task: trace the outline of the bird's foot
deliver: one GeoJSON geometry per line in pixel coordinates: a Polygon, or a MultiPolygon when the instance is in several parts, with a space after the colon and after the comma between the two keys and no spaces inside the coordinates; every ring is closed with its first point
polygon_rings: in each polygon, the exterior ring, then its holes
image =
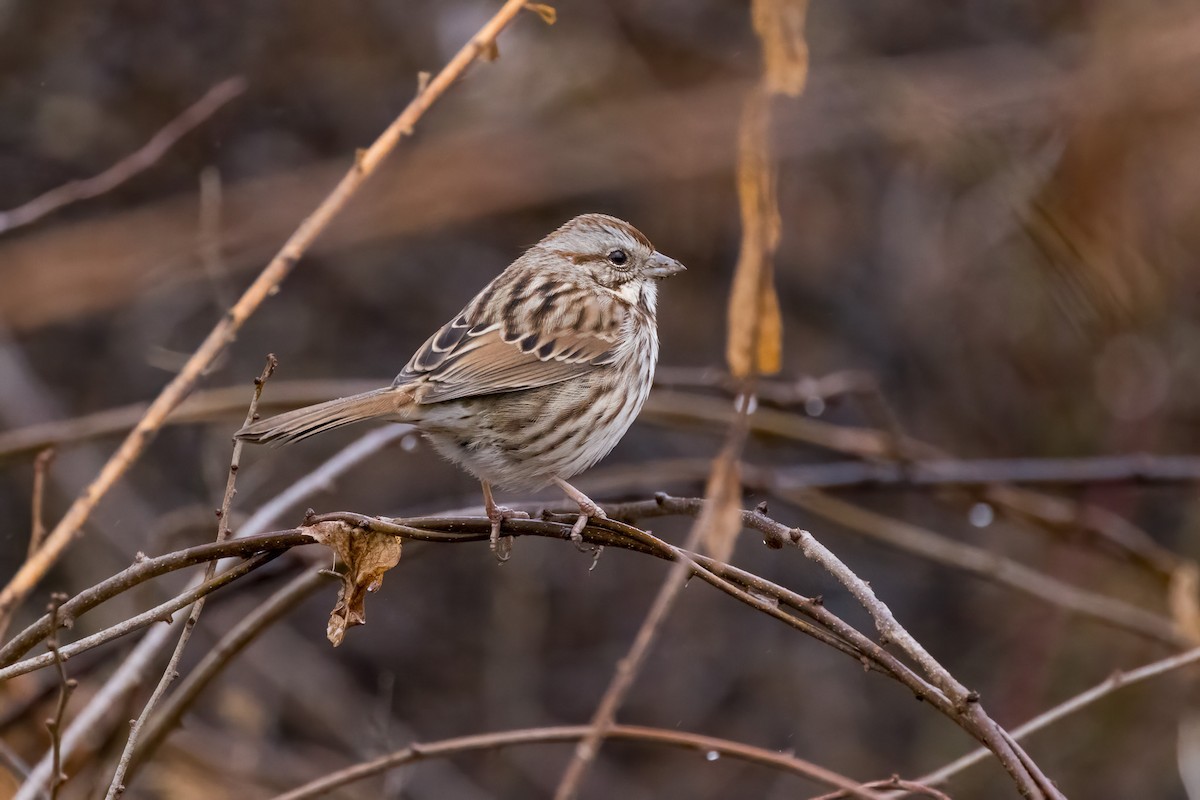
{"type": "Polygon", "coordinates": [[[579,549],[587,551],[590,549],[584,547],[582,533],[592,519],[608,519],[602,508],[588,498],[586,502],[579,502],[580,513],[572,527],[570,537],[579,549]]]}
{"type": "Polygon", "coordinates": [[[502,523],[506,520],[519,519],[529,519],[530,515],[526,512],[512,509],[502,506],[493,505],[487,509],[487,516],[491,523],[489,542],[489,548],[498,561],[503,562],[507,561],[511,553],[513,536],[500,536],[502,523]]]}

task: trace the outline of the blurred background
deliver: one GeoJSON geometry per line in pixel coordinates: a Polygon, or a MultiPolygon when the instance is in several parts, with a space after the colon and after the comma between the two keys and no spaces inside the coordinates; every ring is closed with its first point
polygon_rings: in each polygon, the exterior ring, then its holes
{"type": "MultiPolygon", "coordinates": [[[[783,383],[801,389],[785,412],[847,426],[880,427],[877,405],[855,396],[805,396],[803,377],[853,373],[877,384],[905,434],[961,457],[1063,457],[1138,452],[1194,454],[1200,444],[1200,8],[1193,2],[970,0],[959,3],[812,1],[806,21],[811,73],[802,97],[775,101],[772,132],[783,231],[775,271],[784,320],[783,383]]],[[[220,82],[240,76],[247,87],[145,170],[110,191],[0,236],[0,432],[151,400],[295,227],[416,92],[418,71],[436,71],[498,7],[478,0],[163,3],[0,0],[0,209],[109,168],[220,82]]],[[[527,246],[576,213],[600,210],[629,220],[690,271],[661,287],[662,377],[716,403],[725,395],[694,380],[723,369],[727,295],[742,234],[734,178],[738,116],[762,64],[747,4],[714,0],[561,2],[554,27],[524,13],[499,40],[499,60],[479,64],[430,112],[207,375],[203,388],[249,386],[269,351],[280,357],[275,380],[390,380],[421,342],[527,246]]],[[[272,627],[219,678],[126,795],[147,798],[261,797],[414,741],[587,719],[665,575],[664,564],[629,552],[605,552],[598,564],[558,542],[526,539],[500,567],[482,545],[409,547],[340,649],[323,638],[332,583],[272,627]]],[[[698,583],[686,589],[619,718],[783,749],[857,778],[916,777],[973,747],[963,732],[898,685],[698,583]]],[[[772,516],[809,529],[870,583],[920,641],[1010,727],[1121,669],[1168,655],[1170,648],[900,550],[771,496],[772,516]]],[[[156,554],[210,540],[240,410],[220,419],[165,429],[16,619],[27,624],[52,590],[78,591],[127,566],[138,551],[156,554]]],[[[1127,690],[1029,740],[1029,752],[1071,798],[1184,797],[1200,753],[1186,734],[1191,688],[1177,676],[1127,690]]],[[[1091,539],[995,512],[974,492],[879,486],[837,491],[839,499],[1018,560],[1069,583],[1167,615],[1165,575],[1097,552],[1091,539]]],[[[607,743],[584,797],[791,798],[818,791],[797,777],[688,752],[607,743]]],[[[577,485],[601,502],[703,492],[703,474],[675,467],[718,451],[724,427],[690,416],[673,394],[577,485]]],[[[298,524],[304,508],[412,515],[479,505],[478,485],[412,437],[380,453],[296,506],[276,527],[298,524]]],[[[344,798],[518,798],[548,795],[571,748],[544,744],[423,764],[343,790],[344,798]]],[[[1118,514],[1184,563],[1200,548],[1192,486],[1126,483],[1050,489],[1057,498],[1118,514]]],[[[364,432],[350,428],[283,450],[246,452],[235,509],[241,520],[364,432]]],[[[869,632],[869,622],[842,588],[794,550],[769,550],[747,532],[733,563],[810,595],[869,632]]],[[[43,756],[55,677],[41,672],[0,686],[0,731],[9,750],[30,764],[43,756]]],[[[12,575],[27,550],[33,453],[0,453],[0,575],[12,575]]],[[[255,579],[214,597],[184,658],[185,669],[301,564],[285,556],[255,579]]],[[[48,477],[46,512],[55,521],[119,441],[111,436],[62,447],[48,477]]],[[[755,434],[744,459],[772,470],[847,458],[782,436],[755,434]]],[[[187,577],[177,572],[92,613],[65,637],[81,636],[172,595],[187,577]]],[[[72,773],[63,797],[95,797],[128,733],[122,723],[72,773]]],[[[82,681],[71,708],[81,708],[134,641],[127,638],[71,665],[82,681]]],[[[1005,774],[991,762],[961,775],[947,788],[955,798],[1014,797],[1005,774]]],[[[661,519],[649,527],[678,543],[689,521],[661,519]]],[[[139,712],[154,680],[130,699],[125,719],[139,712]]]]}

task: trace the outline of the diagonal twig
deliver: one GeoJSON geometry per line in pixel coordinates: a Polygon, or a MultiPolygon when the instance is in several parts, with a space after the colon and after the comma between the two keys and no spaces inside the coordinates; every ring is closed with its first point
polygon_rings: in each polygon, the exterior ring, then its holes
{"type": "MultiPolygon", "coordinates": [[[[193,604],[174,651],[160,680],[133,726],[120,758],[106,796],[106,800],[116,800],[126,789],[124,779],[140,734],[155,707],[177,675],[179,662],[204,607],[206,597],[200,596],[193,604]]],[[[244,444],[243,440],[235,438],[233,442],[231,460],[221,507],[217,510],[218,526],[216,542],[221,543],[227,540],[231,533],[229,521],[233,498],[236,494],[236,485],[241,455],[244,444]]],[[[254,380],[254,389],[245,419],[245,425],[251,424],[257,417],[257,407],[265,383],[273,373],[278,363],[274,354],[269,354],[262,373],[254,380]]],[[[206,564],[203,581],[210,582],[215,576],[217,561],[211,561],[206,564]]]]}
{"type": "Polygon", "coordinates": [[[194,701],[230,661],[234,658],[257,636],[327,581],[327,577],[321,570],[309,569],[290,581],[270,597],[255,606],[254,610],[223,636],[185,678],[143,729],[138,746],[134,750],[128,773],[131,778],[147,762],[194,701]]]}
{"type": "Polygon", "coordinates": [[[32,522],[28,553],[30,555],[40,548],[47,534],[44,517],[45,489],[47,473],[57,451],[52,447],[48,447],[37,454],[34,462],[33,485],[32,489],[31,512],[32,522]]]}
{"type": "Polygon", "coordinates": [[[214,86],[201,98],[168,123],[140,148],[99,174],[87,179],[68,182],[8,211],[0,211],[0,234],[21,226],[28,225],[69,204],[96,197],[109,191],[152,166],[182,137],[205,121],[224,105],[244,92],[246,88],[245,80],[236,76],[214,86]]]}
{"type": "Polygon", "coordinates": [[[83,524],[104,495],[140,456],[172,410],[180,403],[213,362],[233,340],[240,328],[287,276],[316,239],[421,117],[479,57],[492,51],[498,35],[524,7],[526,0],[508,0],[475,34],[367,149],[357,152],[353,165],[333,190],[301,224],[246,291],[215,326],[171,382],[160,393],[96,477],[75,500],[47,538],[43,547],[25,562],[0,594],[0,631],[4,630],[15,609],[74,539],[81,534],[83,524]]]}
{"type": "MultiPolygon", "coordinates": [[[[694,551],[700,543],[714,538],[714,530],[722,524],[717,513],[699,515],[690,530],[682,550],[677,552],[676,560],[662,584],[625,657],[619,662],[590,722],[588,734],[579,741],[555,792],[555,800],[571,800],[576,795],[605,735],[614,724],[616,712],[624,700],[653,642],[691,574],[701,569],[683,551],[694,551]]],[[[749,396],[741,398],[740,412],[730,430],[725,448],[714,462],[712,483],[707,501],[711,508],[722,501],[715,495],[724,489],[717,481],[724,464],[735,465],[747,435],[747,421],[751,402],[749,396]]]]}

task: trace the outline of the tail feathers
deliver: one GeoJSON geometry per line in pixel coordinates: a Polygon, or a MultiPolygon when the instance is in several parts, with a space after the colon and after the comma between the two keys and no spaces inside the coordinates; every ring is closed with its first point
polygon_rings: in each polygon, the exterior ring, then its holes
{"type": "Polygon", "coordinates": [[[404,421],[410,417],[413,404],[410,394],[390,387],[309,406],[258,421],[244,427],[235,434],[235,438],[255,443],[286,444],[353,423],[374,418],[388,418],[394,421],[404,421]]]}

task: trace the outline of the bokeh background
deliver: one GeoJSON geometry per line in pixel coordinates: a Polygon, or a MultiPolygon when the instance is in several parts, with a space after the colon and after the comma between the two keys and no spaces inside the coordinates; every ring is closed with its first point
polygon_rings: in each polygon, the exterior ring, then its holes
{"type": "MultiPolygon", "coordinates": [[[[1192,454],[1200,444],[1200,8],[1193,2],[970,0],[955,3],[811,1],[806,27],[812,67],[803,96],[776,101],[773,137],[783,231],[776,263],[787,381],[853,370],[877,382],[905,433],[962,457],[1077,456],[1132,452],[1192,454]]],[[[15,430],[153,398],[245,285],[415,91],[418,71],[438,69],[497,7],[475,0],[166,3],[0,0],[0,208],[14,207],[59,184],[98,173],[137,147],[220,80],[241,75],[248,88],[128,183],[0,237],[0,430],[15,430]]],[[[747,4],[715,0],[563,2],[552,28],[526,13],[500,39],[498,61],[478,65],[440,102],[246,327],[203,385],[247,387],[269,351],[281,360],[276,379],[390,379],[418,345],[520,251],[575,213],[600,210],[630,220],[690,271],[662,287],[659,315],[665,376],[723,367],[727,295],[741,235],[734,176],[738,114],[762,67],[747,4]]],[[[665,574],[662,562],[610,551],[597,563],[558,542],[522,540],[502,567],[482,545],[410,547],[339,650],[323,638],[332,584],[274,626],[224,674],[127,794],[133,798],[258,798],[406,743],[499,729],[586,721],[665,574]]],[[[856,777],[916,776],[972,747],[964,733],[891,681],[701,585],[691,585],[664,630],[619,719],[722,736],[794,753],[856,777]]],[[[1007,725],[1015,725],[1113,672],[1167,655],[1170,649],[870,540],[773,498],[772,516],[808,528],[872,584],[904,624],[1007,725]]],[[[126,566],[138,551],[156,554],[211,539],[237,417],[165,429],[17,619],[40,611],[50,590],[79,590],[126,566]]],[[[1071,798],[1188,797],[1181,771],[1196,768],[1188,682],[1172,676],[1119,694],[1031,739],[1030,752],[1071,798]]],[[[972,493],[860,487],[838,497],[1022,561],[1060,579],[1167,614],[1164,577],[1096,553],[1086,537],[1052,535],[1021,521],[982,513],[972,493]]],[[[785,798],[817,792],[798,778],[696,754],[606,744],[585,797],[785,798]]],[[[279,526],[297,523],[304,507],[409,515],[478,505],[477,484],[408,439],[308,499],[279,526]]],[[[342,797],[467,798],[546,796],[571,750],[559,744],[464,756],[356,785],[342,797]]],[[[702,492],[702,481],[661,462],[712,457],[724,431],[680,412],[640,421],[609,459],[577,483],[602,501],[702,492]]],[[[1054,491],[1123,515],[1183,559],[1200,548],[1190,485],[1103,484],[1054,491]]],[[[347,429],[280,451],[247,452],[235,509],[245,516],[363,432],[347,429]]],[[[794,551],[770,551],[746,533],[733,562],[825,602],[866,631],[869,623],[842,589],[794,551]]],[[[0,687],[0,735],[27,762],[42,757],[53,676],[40,673],[0,687]]],[[[32,457],[22,452],[0,460],[0,574],[11,575],[26,553],[32,457]]],[[[261,577],[213,598],[185,659],[185,668],[300,564],[283,557],[261,577]]],[[[51,472],[46,511],[55,520],[117,444],[110,436],[62,448],[51,472]]],[[[784,438],[756,434],[745,460],[775,468],[843,458],[784,438]]],[[[94,797],[128,731],[122,724],[73,775],[63,797],[94,797]]],[[[855,427],[880,424],[870,406],[853,397],[788,405],[790,412],[855,427]]],[[[184,579],[176,574],[80,621],[78,636],[169,596],[184,579]]],[[[984,764],[949,785],[955,798],[1012,797],[1014,789],[996,765],[984,764]]],[[[80,663],[80,708],[132,642],[125,640],[80,663]]],[[[688,521],[654,520],[654,533],[680,540],[688,521]]],[[[129,700],[132,718],[151,686],[129,700]]]]}

